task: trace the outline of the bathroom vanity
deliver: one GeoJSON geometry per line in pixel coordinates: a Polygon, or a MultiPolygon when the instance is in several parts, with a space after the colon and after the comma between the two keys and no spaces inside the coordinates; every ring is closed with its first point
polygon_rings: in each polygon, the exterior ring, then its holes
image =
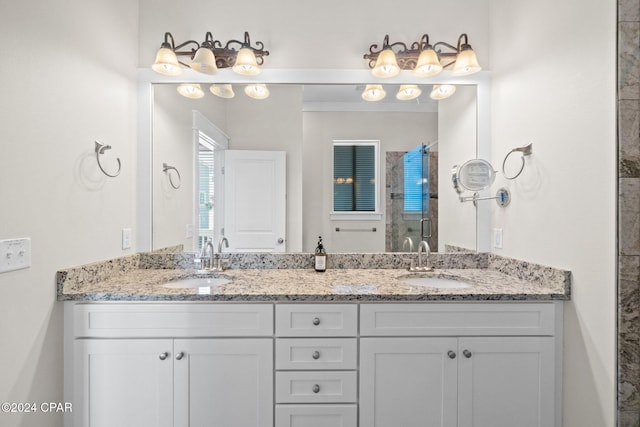
{"type": "Polygon", "coordinates": [[[309,269],[230,270],[223,275],[232,281],[208,289],[167,287],[171,283],[200,275],[180,269],[132,269],[102,277],[87,266],[58,272],[58,298],[65,301],[65,400],[73,403],[74,410],[65,421],[67,426],[153,425],[158,426],[193,426],[212,425],[269,427],[444,426],[561,426],[562,332],[562,301],[569,298],[568,272],[545,270],[546,285],[533,279],[529,281],[491,269],[440,269],[421,277],[460,278],[470,283],[470,287],[448,289],[407,285],[404,279],[408,272],[396,269],[345,269],[316,273],[309,269]],[[91,283],[81,279],[90,275],[98,278],[91,283]]]}

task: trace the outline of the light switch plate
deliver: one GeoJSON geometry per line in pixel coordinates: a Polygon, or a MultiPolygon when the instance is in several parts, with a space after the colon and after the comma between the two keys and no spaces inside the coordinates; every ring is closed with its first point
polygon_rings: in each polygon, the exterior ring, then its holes
{"type": "Polygon", "coordinates": [[[5,272],[28,268],[31,266],[31,238],[22,238],[18,239],[0,240],[0,273],[5,272]]]}
{"type": "Polygon", "coordinates": [[[122,230],[122,249],[130,249],[132,246],[132,230],[129,228],[125,228],[123,229],[122,230]]]}
{"type": "Polygon", "coordinates": [[[502,249],[503,245],[503,230],[500,228],[496,228],[492,231],[494,231],[494,248],[501,249],[502,249]]]}

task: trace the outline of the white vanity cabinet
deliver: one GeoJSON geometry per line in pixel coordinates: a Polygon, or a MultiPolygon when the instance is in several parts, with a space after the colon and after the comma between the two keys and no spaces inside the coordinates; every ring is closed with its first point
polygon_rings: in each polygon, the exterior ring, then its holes
{"type": "Polygon", "coordinates": [[[357,427],[357,343],[358,308],[357,304],[276,304],[276,356],[275,419],[276,427],[357,427]]]}
{"type": "Polygon", "coordinates": [[[219,425],[234,427],[269,427],[273,425],[273,305],[263,304],[132,304],[71,304],[66,307],[68,321],[74,335],[67,340],[65,351],[72,352],[72,357],[65,357],[65,375],[72,375],[65,392],[74,404],[74,410],[65,425],[88,427],[109,426],[210,426],[213,419],[219,425]]]}
{"type": "Polygon", "coordinates": [[[561,320],[561,305],[552,303],[479,303],[435,303],[431,304],[362,304],[361,309],[360,370],[360,426],[447,427],[475,427],[480,426],[503,427],[560,427],[560,412],[557,404],[560,394],[559,370],[556,365],[559,357],[561,332],[555,325],[561,320]]]}

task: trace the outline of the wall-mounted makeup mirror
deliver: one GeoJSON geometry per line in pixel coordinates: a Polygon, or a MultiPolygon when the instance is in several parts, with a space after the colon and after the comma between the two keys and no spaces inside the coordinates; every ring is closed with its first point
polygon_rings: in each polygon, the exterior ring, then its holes
{"type": "MultiPolygon", "coordinates": [[[[208,91],[210,83],[200,84],[206,96],[197,100],[184,98],[177,91],[177,83],[159,82],[148,85],[143,81],[140,94],[154,100],[148,107],[149,125],[148,146],[144,143],[145,135],[141,133],[141,152],[153,152],[147,165],[151,179],[149,183],[150,207],[140,206],[141,225],[145,209],[151,219],[146,239],[144,227],[139,236],[141,247],[148,243],[149,249],[182,248],[187,251],[197,250],[202,241],[202,235],[210,232],[216,241],[223,232],[224,215],[215,213],[223,199],[216,199],[215,192],[221,192],[224,179],[220,172],[210,172],[207,185],[202,182],[202,147],[212,147],[211,142],[202,144],[201,139],[216,139],[194,125],[194,113],[203,117],[229,139],[228,147],[219,148],[210,160],[221,162],[223,150],[282,151],[286,152],[286,231],[284,236],[286,252],[312,252],[318,235],[322,235],[329,252],[371,252],[402,251],[403,238],[410,237],[415,241],[428,240],[434,250],[457,249],[480,250],[477,230],[478,212],[475,207],[460,207],[456,197],[437,187],[439,182],[448,187],[450,168],[446,166],[478,155],[482,150],[483,132],[479,123],[479,84],[459,84],[455,96],[438,102],[428,99],[430,84],[424,84],[423,96],[411,101],[395,100],[398,83],[385,84],[388,99],[376,103],[363,101],[361,95],[365,85],[329,82],[322,84],[279,83],[267,85],[271,96],[261,101],[244,96],[244,83],[231,83],[235,93],[233,98],[221,98],[208,91]],[[380,168],[382,216],[375,219],[336,220],[330,217],[334,182],[332,140],[380,140],[380,168]],[[181,169],[183,183],[178,191],[167,188],[161,165],[168,162],[181,169]],[[211,195],[202,190],[216,188],[211,195]],[[420,164],[420,174],[416,174],[416,164],[420,164]]],[[[255,215],[263,213],[259,206],[255,206],[255,215]]]]}

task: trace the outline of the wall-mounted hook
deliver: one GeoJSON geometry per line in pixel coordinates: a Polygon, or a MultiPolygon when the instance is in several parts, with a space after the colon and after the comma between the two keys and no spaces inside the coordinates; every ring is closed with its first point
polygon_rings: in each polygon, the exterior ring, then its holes
{"type": "Polygon", "coordinates": [[[112,148],[110,145],[103,144],[96,140],[95,143],[95,150],[97,162],[100,169],[106,176],[111,177],[116,177],[120,174],[121,170],[121,163],[120,158],[116,158],[118,166],[117,170],[113,175],[105,171],[101,164],[100,157],[105,151],[112,148]]]}
{"type": "Polygon", "coordinates": [[[167,174],[169,181],[171,185],[174,189],[179,189],[181,184],[181,177],[179,171],[173,166],[171,166],[165,163],[163,163],[163,171],[167,174]],[[174,181],[172,175],[169,171],[174,170],[177,176],[177,185],[174,181]]]}
{"type": "Polygon", "coordinates": [[[518,177],[522,172],[524,168],[525,164],[525,156],[528,156],[532,154],[532,143],[525,146],[512,149],[505,157],[503,161],[502,167],[502,171],[505,178],[509,180],[512,180],[518,177]],[[505,165],[508,159],[512,154],[517,152],[522,153],[521,158],[522,163],[520,169],[515,175],[511,176],[507,176],[505,169],[505,165]]]}

